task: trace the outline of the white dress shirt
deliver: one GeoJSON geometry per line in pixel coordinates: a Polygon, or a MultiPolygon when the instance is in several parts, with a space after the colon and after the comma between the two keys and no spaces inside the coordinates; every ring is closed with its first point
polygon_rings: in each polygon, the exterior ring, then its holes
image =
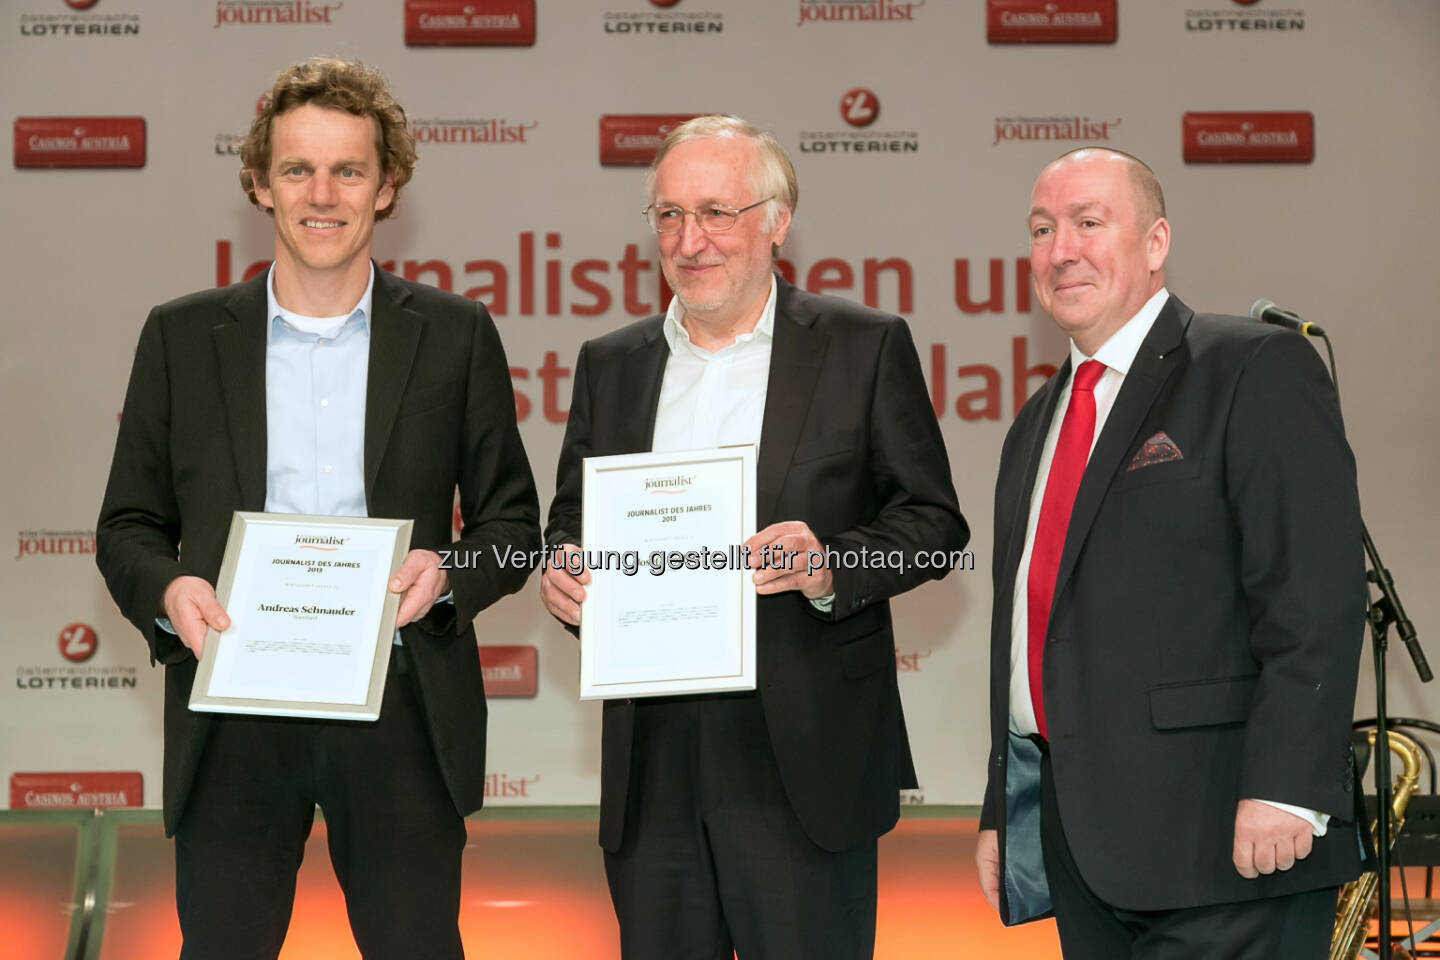
{"type": "Polygon", "coordinates": [[[737,336],[734,343],[712,353],[695,346],[683,324],[683,309],[678,298],[672,298],[662,326],[671,353],[665,367],[652,440],[653,452],[702,449],[741,444],[760,444],[774,329],[777,286],[772,275],[769,296],[753,331],[737,336]]]}
{"type": "MultiPolygon", "coordinates": [[[[671,300],[662,327],[670,352],[663,377],[651,447],[656,452],[714,448],[727,445],[754,444],[758,452],[761,437],[774,329],[778,286],[772,274],[769,295],[754,330],[736,337],[733,343],[712,353],[695,346],[683,324],[683,309],[677,297],[671,300]]],[[[833,608],[834,594],[809,601],[818,610],[828,613],[833,608]]]]}
{"type": "MultiPolygon", "coordinates": [[[[1012,624],[1010,662],[1010,731],[1026,737],[1038,732],[1030,690],[1028,663],[1028,582],[1032,551],[1045,489],[1071,391],[1071,385],[1068,381],[1062,389],[1043,446],[1031,499],[1023,550],[1017,571],[1012,602],[1012,624]]],[[[1082,363],[1094,359],[1107,367],[1094,387],[1096,418],[1090,449],[1092,453],[1124,381],[1144,341],[1170,294],[1162,286],[1130,320],[1099,347],[1093,357],[1085,356],[1072,340],[1070,344],[1071,378],[1082,363]]],[[[1328,815],[1296,806],[1269,801],[1261,801],[1307,820],[1316,836],[1323,836],[1327,829],[1328,815]]]]}

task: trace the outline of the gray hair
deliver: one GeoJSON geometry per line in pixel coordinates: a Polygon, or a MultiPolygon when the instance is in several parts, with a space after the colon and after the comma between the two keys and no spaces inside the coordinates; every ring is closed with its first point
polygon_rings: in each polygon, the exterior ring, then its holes
{"type": "Polygon", "coordinates": [[[793,212],[798,204],[798,182],[794,168],[786,152],[774,136],[733,115],[706,115],[686,121],[669,132],[655,154],[645,178],[645,193],[648,203],[653,203],[656,170],[667,153],[681,142],[704,139],[746,138],[754,142],[759,152],[760,169],[752,185],[756,198],[771,197],[765,208],[765,227],[767,231],[773,228],[782,208],[793,212]]]}

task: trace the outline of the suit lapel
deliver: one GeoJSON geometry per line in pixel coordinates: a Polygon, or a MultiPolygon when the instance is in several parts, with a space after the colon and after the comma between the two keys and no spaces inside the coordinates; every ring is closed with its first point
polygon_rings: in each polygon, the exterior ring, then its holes
{"type": "Polygon", "coordinates": [[[364,481],[367,504],[372,501],[375,481],[393,429],[399,405],[411,372],[421,332],[421,318],[417,313],[402,306],[410,298],[410,290],[376,266],[372,296],[364,439],[364,481]]]}
{"type": "Polygon", "coordinates": [[[773,522],[777,501],[808,414],[829,338],[813,328],[816,316],[800,299],[792,286],[777,278],[777,301],[757,471],[756,524],[761,529],[773,522]]]}
{"type": "Polygon", "coordinates": [[[1054,596],[1058,598],[1069,577],[1101,503],[1140,426],[1178,362],[1184,332],[1193,313],[1172,295],[1167,301],[1141,346],[1120,390],[1085,469],[1073,508],[1059,565],[1054,596]]]}
{"type": "Polygon", "coordinates": [[[268,271],[262,271],[257,277],[237,286],[234,293],[225,303],[230,320],[215,326],[213,333],[227,423],[243,510],[262,511],[265,503],[267,454],[265,371],[266,336],[269,320],[266,315],[268,271]]]}
{"type": "Polygon", "coordinates": [[[625,367],[634,370],[634,375],[626,376],[622,384],[619,409],[643,412],[643,416],[621,417],[616,447],[623,452],[647,452],[653,449],[653,437],[664,373],[669,356],[669,345],[663,334],[663,316],[660,321],[647,328],[641,342],[633,347],[625,367]]]}
{"type": "Polygon", "coordinates": [[[1042,387],[1043,393],[1037,414],[1030,426],[1027,435],[1020,439],[1017,451],[1023,455],[1023,471],[1019,484],[1015,486],[1015,501],[1009,525],[1005,553],[1001,570],[1005,579],[996,595],[1008,603],[1014,592],[1014,581],[1022,553],[1028,528],[1030,508],[1042,453],[1058,400],[1070,377],[1070,361],[1069,354],[1057,373],[1042,387]]]}

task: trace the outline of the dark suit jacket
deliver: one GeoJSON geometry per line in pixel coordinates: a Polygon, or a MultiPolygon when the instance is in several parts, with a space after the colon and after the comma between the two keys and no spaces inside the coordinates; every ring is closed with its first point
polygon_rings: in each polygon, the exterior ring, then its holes
{"type": "MultiPolygon", "coordinates": [[[[1366,600],[1354,460],[1344,437],[1337,397],[1312,347],[1296,334],[1238,318],[1195,315],[1173,295],[1161,311],[1123,384],[1083,475],[1063,549],[1047,636],[1043,688],[1057,796],[1073,856],[1091,890],[1115,907],[1150,910],[1259,898],[1338,884],[1358,874],[1349,738],[1366,600]],[[1235,806],[1242,797],[1284,802],[1332,814],[1329,832],[1294,869],[1249,881],[1231,865],[1235,806]],[[1145,440],[1164,431],[1184,457],[1129,469],[1145,440]]],[[[1048,911],[1035,822],[1034,745],[1008,735],[1012,597],[1041,450],[1069,369],[1068,361],[1020,411],[1004,444],[996,493],[992,657],[992,745],[982,827],[1001,831],[1003,920],[1017,923],[1048,911]]]]}
{"type": "MultiPolygon", "coordinates": [[[[757,526],[794,519],[807,522],[822,543],[840,550],[952,551],[964,548],[969,532],[959,512],[942,440],[906,323],[841,299],[806,294],[780,280],[757,471],[757,526]]],[[[795,814],[812,841],[838,851],[888,831],[898,819],[898,789],[916,785],[898,694],[888,598],[949,571],[913,568],[834,570],[834,611],[822,615],[797,591],[759,598],[757,605],[757,683],[781,777],[795,814]]],[[[576,363],[572,403],[546,535],[547,544],[580,543],[582,461],[584,457],[649,451],[669,348],[662,331],[663,316],[654,316],[584,344],[576,363]]],[[[621,844],[630,771],[634,705],[629,701],[607,701],[604,706],[600,842],[611,852],[621,844]]]]}
{"type": "MultiPolygon", "coordinates": [[[[448,571],[455,604],[437,604],[423,620],[401,631],[420,686],[431,737],[455,806],[462,815],[479,808],[483,800],[486,704],[472,621],[478,612],[524,584],[530,566],[499,567],[490,546],[539,549],[538,506],[533,481],[516,426],[512,387],[498,333],[483,305],[376,270],[373,288],[364,437],[364,483],[369,516],[413,519],[412,548],[451,548],[454,492],[460,490],[464,529],[456,550],[477,550],[474,566],[448,571]]],[[[212,720],[187,708],[197,660],[174,636],[155,625],[166,585],[185,573],[216,581],[233,510],[263,511],[266,486],[266,274],[245,283],[190,295],[153,309],[140,335],[97,532],[97,563],[119,608],[145,636],[154,661],[166,663],[164,797],[166,831],[174,833],[212,720]]]]}

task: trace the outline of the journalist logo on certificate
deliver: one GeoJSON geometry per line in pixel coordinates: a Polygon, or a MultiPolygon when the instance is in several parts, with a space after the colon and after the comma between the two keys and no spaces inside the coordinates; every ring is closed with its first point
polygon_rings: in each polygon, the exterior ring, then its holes
{"type": "Polygon", "coordinates": [[[636,454],[586,459],[582,509],[583,560],[592,577],[581,615],[581,699],[591,699],[755,689],[754,587],[747,554],[739,547],[755,529],[755,446],[748,445],[708,450],[636,454]]]}

